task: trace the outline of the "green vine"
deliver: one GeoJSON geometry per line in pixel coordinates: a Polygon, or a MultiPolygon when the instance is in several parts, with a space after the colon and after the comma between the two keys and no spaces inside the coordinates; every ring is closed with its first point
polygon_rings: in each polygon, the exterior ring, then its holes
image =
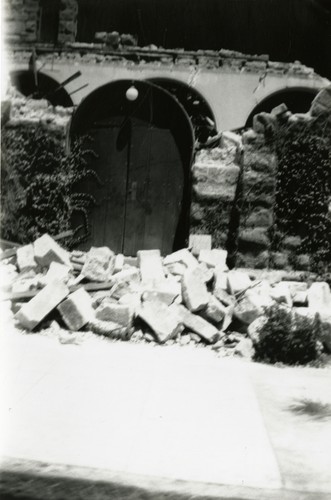
{"type": "Polygon", "coordinates": [[[34,128],[8,128],[3,131],[2,138],[3,163],[2,168],[1,229],[1,237],[21,243],[27,243],[46,232],[52,235],[58,234],[71,228],[72,217],[76,213],[80,213],[83,217],[84,222],[83,227],[77,228],[74,236],[65,242],[68,247],[73,246],[88,236],[89,230],[88,217],[89,211],[95,203],[92,196],[78,191],[79,183],[88,177],[93,177],[99,182],[94,171],[88,168],[88,158],[93,152],[86,147],[86,138],[77,140],[73,143],[69,155],[65,154],[62,134],[51,133],[42,127],[34,128]]]}
{"type": "Polygon", "coordinates": [[[311,254],[313,268],[318,271],[327,269],[331,262],[331,222],[328,210],[331,193],[331,127],[327,123],[318,121],[309,122],[303,121],[279,129],[276,139],[278,162],[278,169],[275,212],[276,218],[276,229],[274,234],[286,236],[300,236],[301,244],[294,252],[311,254]]]}

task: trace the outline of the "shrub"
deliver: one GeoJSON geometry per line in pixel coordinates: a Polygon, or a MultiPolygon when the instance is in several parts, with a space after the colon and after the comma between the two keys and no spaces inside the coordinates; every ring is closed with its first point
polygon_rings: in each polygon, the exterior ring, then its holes
{"type": "Polygon", "coordinates": [[[284,308],[277,306],[272,306],[266,310],[267,320],[260,332],[259,338],[255,343],[255,359],[258,361],[264,361],[270,363],[280,362],[291,365],[298,364],[305,364],[315,360],[319,356],[318,339],[320,338],[322,330],[320,318],[317,314],[314,319],[300,316],[284,308]]]}

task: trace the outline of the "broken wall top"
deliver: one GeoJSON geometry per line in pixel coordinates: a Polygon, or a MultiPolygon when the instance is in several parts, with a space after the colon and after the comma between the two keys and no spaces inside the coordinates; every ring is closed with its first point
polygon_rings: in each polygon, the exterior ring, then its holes
{"type": "Polygon", "coordinates": [[[288,62],[275,62],[269,60],[269,56],[265,54],[257,55],[250,55],[228,49],[187,51],[183,49],[166,49],[153,46],[141,47],[124,47],[116,49],[101,43],[69,42],[58,45],[34,42],[27,43],[11,42],[8,46],[8,59],[15,61],[30,61],[32,47],[36,49],[40,58],[54,62],[69,61],[92,64],[109,63],[117,62],[129,65],[150,64],[200,67],[211,70],[253,73],[259,73],[300,76],[308,78],[320,76],[313,69],[304,65],[300,61],[288,62]]]}

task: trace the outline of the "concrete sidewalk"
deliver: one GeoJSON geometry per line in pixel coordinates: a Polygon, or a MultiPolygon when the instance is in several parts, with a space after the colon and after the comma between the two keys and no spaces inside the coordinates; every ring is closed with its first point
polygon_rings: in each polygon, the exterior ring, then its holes
{"type": "Polygon", "coordinates": [[[53,339],[36,334],[24,335],[14,331],[3,336],[2,351],[5,362],[1,364],[5,390],[2,413],[5,432],[2,468],[6,485],[27,473],[42,480],[48,477],[58,478],[89,480],[144,488],[148,491],[164,491],[223,498],[280,498],[331,498],[331,369],[279,368],[232,359],[220,359],[209,349],[173,346],[165,347],[90,339],[79,345],[64,345],[53,339]],[[312,417],[303,410],[308,401],[318,402],[321,412],[312,417]]]}

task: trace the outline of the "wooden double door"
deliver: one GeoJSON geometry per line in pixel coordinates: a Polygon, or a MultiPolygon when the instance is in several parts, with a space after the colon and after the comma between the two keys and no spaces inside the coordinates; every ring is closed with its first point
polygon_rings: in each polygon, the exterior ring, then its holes
{"type": "Polygon", "coordinates": [[[86,190],[94,196],[97,203],[90,216],[90,229],[91,235],[85,246],[109,246],[114,252],[135,255],[138,250],[159,248],[164,256],[172,251],[176,232],[182,208],[184,185],[184,166],[177,142],[169,126],[161,127],[134,116],[119,115],[94,122],[87,134],[92,138],[92,149],[96,156],[89,159],[89,165],[98,175],[100,182],[90,181],[86,190]]]}

